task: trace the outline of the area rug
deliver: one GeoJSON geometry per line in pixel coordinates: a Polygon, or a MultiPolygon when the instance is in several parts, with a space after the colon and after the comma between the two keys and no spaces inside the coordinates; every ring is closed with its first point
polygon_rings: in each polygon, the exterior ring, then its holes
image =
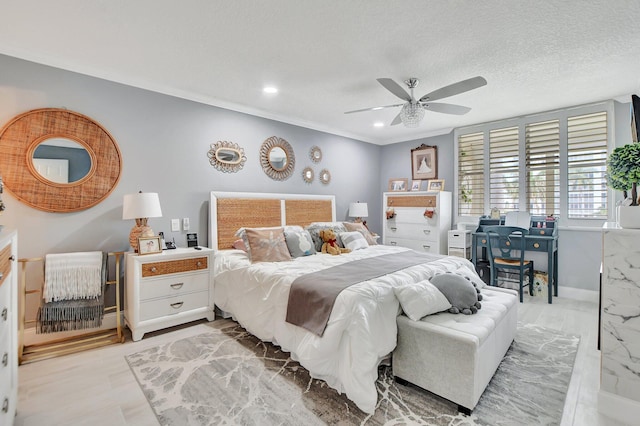
{"type": "Polygon", "coordinates": [[[278,347],[258,340],[235,323],[229,322],[228,326],[129,355],[125,357],[162,426],[202,425],[489,425],[550,425],[559,424],[580,338],[535,325],[519,325],[516,337],[504,360],[470,416],[458,413],[456,405],[413,385],[402,385],[394,381],[391,367],[381,367],[377,382],[378,406],[372,415],[361,412],[354,404],[321,381],[310,377],[308,372],[278,347]]]}

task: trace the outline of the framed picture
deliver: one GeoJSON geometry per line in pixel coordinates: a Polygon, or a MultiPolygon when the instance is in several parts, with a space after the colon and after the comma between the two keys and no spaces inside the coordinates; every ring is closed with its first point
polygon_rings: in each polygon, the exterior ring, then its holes
{"type": "Polygon", "coordinates": [[[421,180],[413,180],[412,182],[411,191],[420,191],[421,187],[421,180]]]}
{"type": "Polygon", "coordinates": [[[162,252],[161,241],[160,236],[152,236],[150,237],[139,237],[138,242],[139,240],[139,247],[138,254],[141,255],[160,253],[162,252]]]}
{"type": "Polygon", "coordinates": [[[400,192],[407,191],[408,185],[408,178],[393,178],[389,180],[388,187],[388,191],[396,192],[400,192]]]}
{"type": "Polygon", "coordinates": [[[441,179],[443,180],[433,179],[435,180],[429,180],[428,183],[428,191],[440,191],[444,190],[445,180],[441,179]]]}
{"type": "Polygon", "coordinates": [[[411,150],[412,170],[412,180],[420,180],[437,179],[437,146],[429,146],[422,144],[421,146],[411,150]]]}

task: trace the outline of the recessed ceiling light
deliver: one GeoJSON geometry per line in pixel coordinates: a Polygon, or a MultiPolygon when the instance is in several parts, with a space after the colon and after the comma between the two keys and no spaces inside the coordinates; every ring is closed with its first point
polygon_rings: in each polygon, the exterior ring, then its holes
{"type": "Polygon", "coordinates": [[[275,94],[279,91],[278,90],[276,87],[272,86],[266,86],[263,88],[263,92],[269,94],[275,94]]]}
{"type": "Polygon", "coordinates": [[[384,123],[382,122],[376,122],[372,125],[374,125],[374,127],[384,127],[384,123]]]}

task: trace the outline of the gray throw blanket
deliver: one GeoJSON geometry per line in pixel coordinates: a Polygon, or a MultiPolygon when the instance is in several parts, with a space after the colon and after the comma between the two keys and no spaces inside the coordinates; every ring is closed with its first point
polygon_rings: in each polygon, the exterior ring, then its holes
{"type": "Polygon", "coordinates": [[[38,310],[36,320],[36,333],[49,333],[101,327],[104,313],[104,295],[107,278],[107,253],[103,253],[101,277],[102,289],[101,293],[98,297],[89,299],[65,300],[56,301],[42,304],[38,310]]]}
{"type": "Polygon", "coordinates": [[[290,288],[286,318],[286,322],[299,326],[321,337],[323,334],[337,297],[342,290],[352,285],[398,271],[405,268],[434,261],[443,257],[442,255],[436,255],[409,250],[399,253],[387,254],[353,261],[301,276],[295,279],[290,288]]]}

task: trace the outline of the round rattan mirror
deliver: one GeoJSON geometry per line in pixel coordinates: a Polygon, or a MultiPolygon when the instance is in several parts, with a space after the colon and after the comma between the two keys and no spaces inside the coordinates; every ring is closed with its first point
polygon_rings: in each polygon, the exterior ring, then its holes
{"type": "Polygon", "coordinates": [[[99,203],[111,193],[119,181],[122,167],[121,153],[114,139],[104,128],[90,118],[78,113],[63,109],[47,108],[29,111],[15,117],[0,130],[0,168],[6,188],[18,199],[28,205],[37,209],[50,212],[72,212],[86,209],[99,203]],[[69,183],[56,182],[39,173],[33,160],[35,151],[42,145],[53,139],[63,139],[73,141],[86,151],[86,155],[90,158],[90,165],[87,173],[77,180],[69,183]]]}
{"type": "Polygon", "coordinates": [[[275,180],[285,180],[289,178],[293,172],[295,167],[295,157],[292,146],[285,140],[276,136],[272,136],[264,141],[260,150],[260,161],[264,172],[270,177],[275,180]]]}

